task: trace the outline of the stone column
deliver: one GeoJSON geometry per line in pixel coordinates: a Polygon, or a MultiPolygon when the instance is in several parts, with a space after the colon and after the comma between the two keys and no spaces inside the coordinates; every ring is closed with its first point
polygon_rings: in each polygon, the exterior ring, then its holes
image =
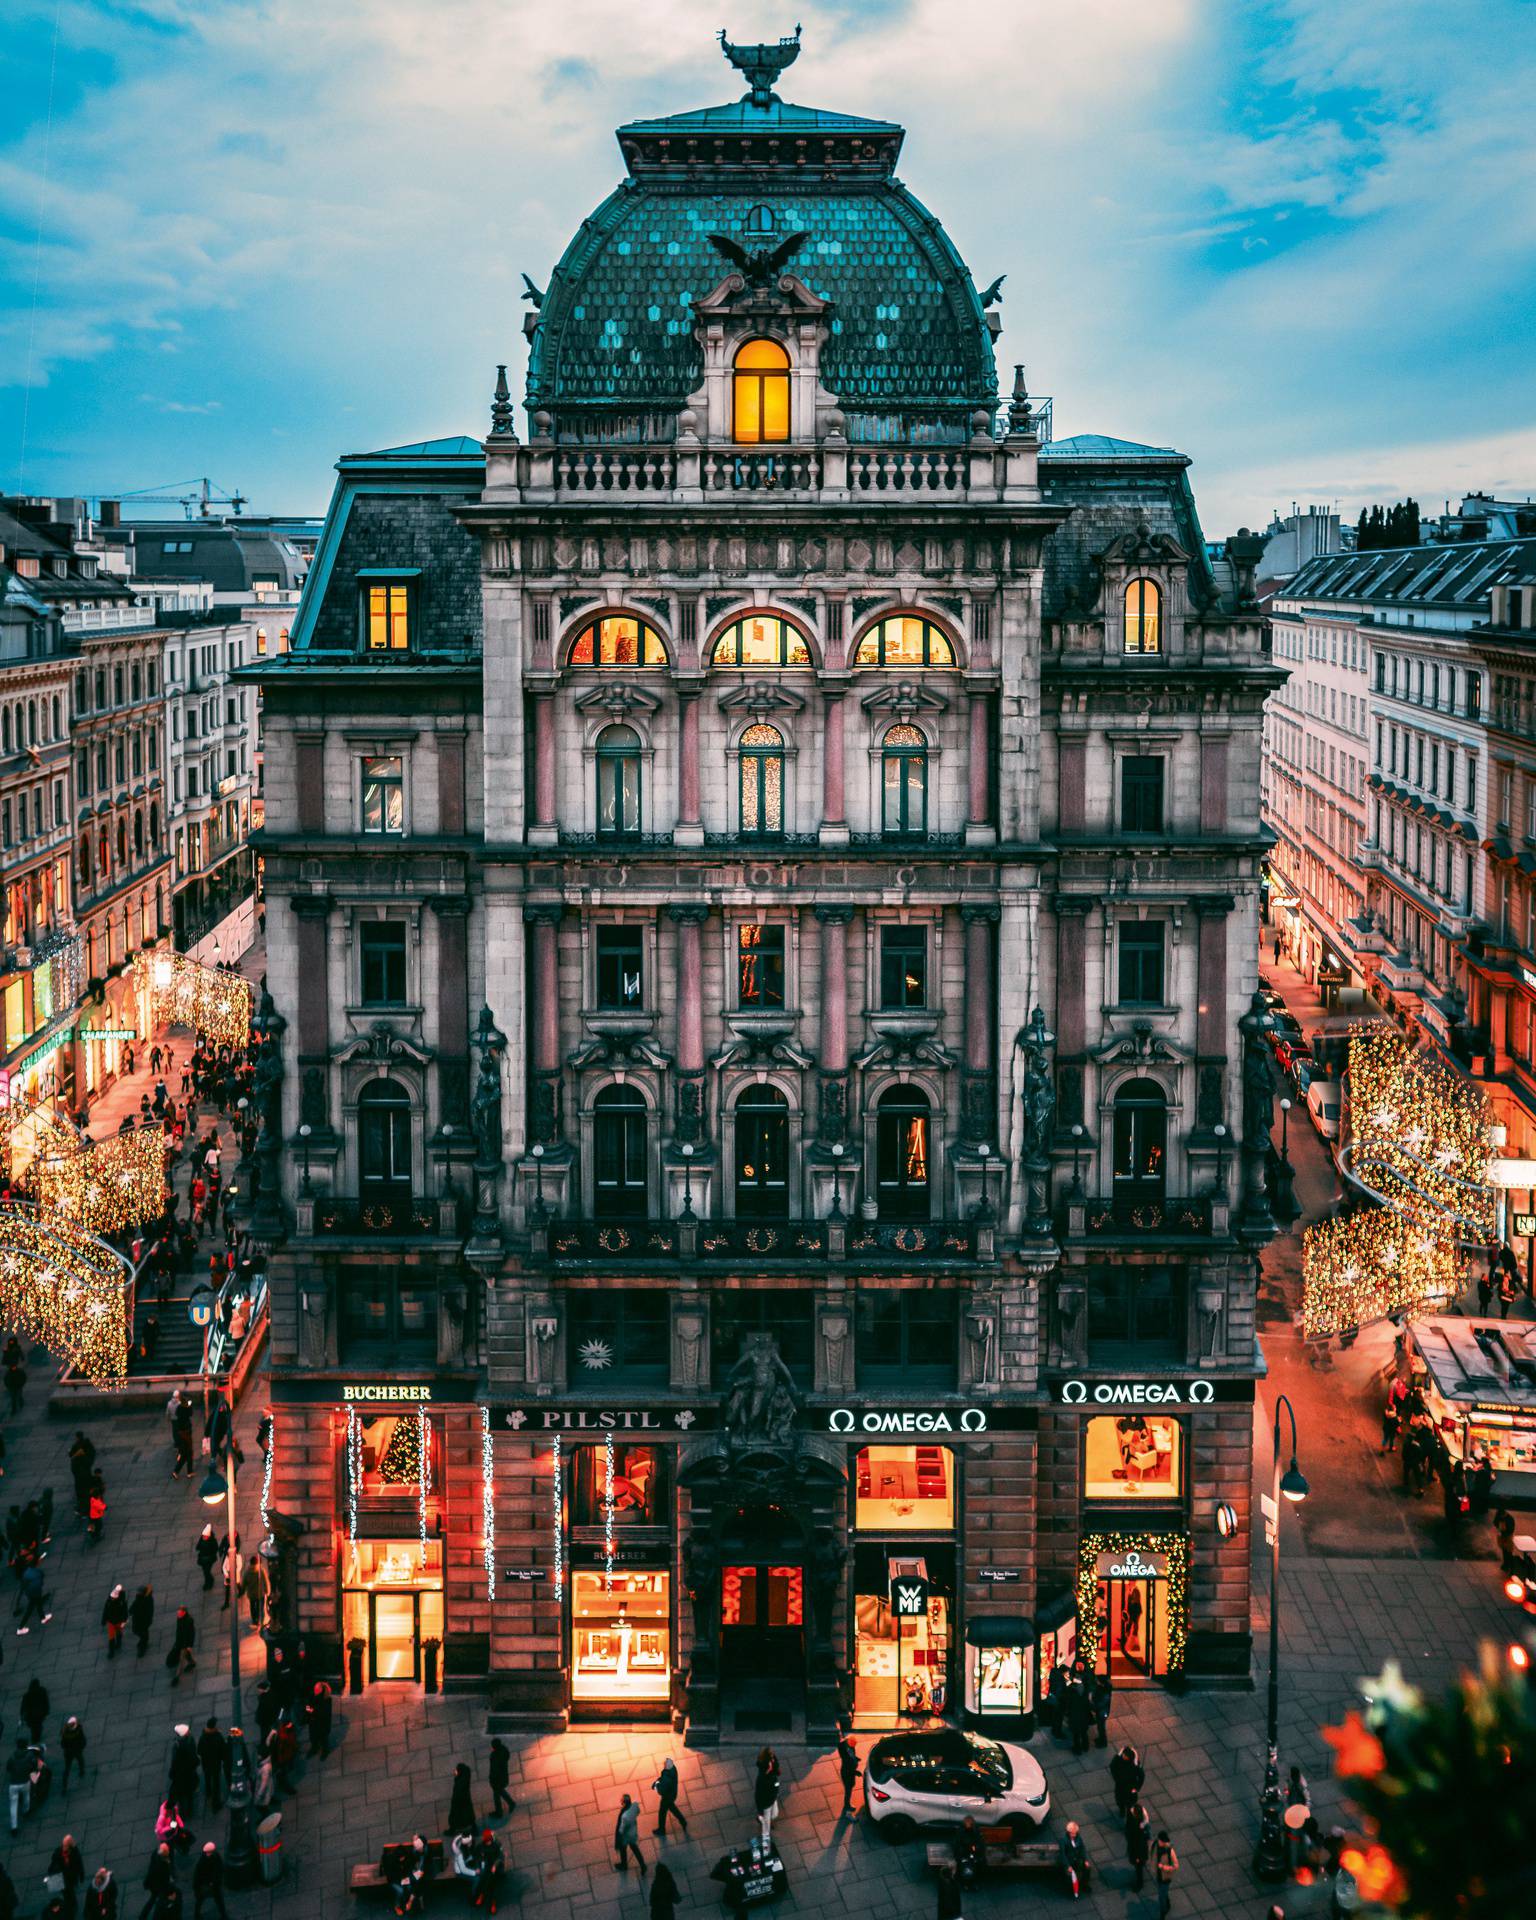
{"type": "Polygon", "coordinates": [[[1057,895],[1053,903],[1056,925],[1057,1125],[1068,1137],[1073,1124],[1083,1125],[1086,1135],[1090,1130],[1084,1102],[1084,1079],[1087,1039],[1086,1006],[1086,921],[1093,902],[1085,897],[1057,895]]]}
{"type": "Polygon", "coordinates": [[[541,841],[553,839],[557,832],[557,800],[554,695],[552,690],[539,690],[534,693],[534,814],[532,829],[541,841]]]}
{"type": "Polygon", "coordinates": [[[467,921],[471,903],[466,896],[433,897],[429,903],[438,921],[437,959],[438,1063],[439,1125],[450,1124],[463,1129],[467,1123],[469,1104],[468,950],[467,921]]]}
{"type": "Polygon", "coordinates": [[[822,689],[824,704],[823,740],[823,818],[819,837],[824,843],[841,844],[847,841],[849,833],[846,817],[846,774],[845,689],[841,686],[824,685],[822,689]]]}
{"type": "Polygon", "coordinates": [[[848,1064],[847,979],[847,931],[852,919],[852,907],[834,904],[817,906],[814,911],[821,928],[820,1053],[818,1141],[823,1148],[847,1142],[848,1064]]]}
{"type": "Polygon", "coordinates": [[[558,936],[564,908],[555,905],[532,909],[527,917],[532,924],[533,968],[533,1086],[530,1140],[548,1145],[561,1139],[560,1092],[559,998],[558,936]]]}
{"type": "Polygon", "coordinates": [[[961,1134],[964,1145],[994,1144],[996,1132],[995,1104],[992,1097],[995,1050],[993,927],[1001,920],[997,906],[969,906],[962,908],[966,955],[965,1056],[962,1090],[961,1134]]]}
{"type": "Polygon", "coordinates": [[[299,894],[289,897],[297,925],[297,977],[304,989],[296,995],[297,1033],[297,1062],[300,1090],[300,1123],[311,1127],[313,1136],[329,1134],[328,1099],[329,1029],[329,924],[332,902],[328,895],[299,894]]]}
{"type": "Polygon", "coordinates": [[[702,1138],[703,1126],[704,1045],[703,1040],[701,930],[709,916],[705,906],[689,904],[668,907],[668,915],[676,925],[678,1014],[677,1039],[677,1080],[674,1136],[679,1143],[695,1144],[702,1138]]]}
{"type": "Polygon", "coordinates": [[[679,686],[679,776],[678,813],[674,839],[679,844],[702,845],[703,835],[701,812],[699,687],[679,686]]]}
{"type": "Polygon", "coordinates": [[[966,837],[969,842],[991,837],[991,696],[987,691],[977,689],[969,694],[968,807],[966,837]]]}

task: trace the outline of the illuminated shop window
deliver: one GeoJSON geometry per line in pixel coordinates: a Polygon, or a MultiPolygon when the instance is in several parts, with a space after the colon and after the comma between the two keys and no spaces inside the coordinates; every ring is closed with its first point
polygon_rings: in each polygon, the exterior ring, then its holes
{"type": "MultiPolygon", "coordinates": [[[[360,1441],[358,1453],[361,1470],[357,1491],[362,1498],[391,1501],[418,1500],[421,1486],[421,1428],[416,1408],[412,1407],[398,1414],[359,1415],[360,1441]]],[[[427,1482],[429,1490],[441,1484],[441,1430],[430,1415],[424,1424],[427,1443],[427,1482]]]]}
{"type": "Polygon", "coordinates": [[[936,1445],[867,1446],[858,1453],[856,1468],[855,1528],[861,1531],[950,1530],[955,1522],[953,1458],[948,1448],[936,1445]]]}
{"type": "Polygon", "coordinates": [[[619,615],[599,619],[580,632],[570,646],[567,664],[574,666],[624,667],[666,666],[668,657],[664,643],[652,628],[631,616],[619,615]]]}
{"type": "Polygon", "coordinates": [[[774,615],[753,615],[734,622],[718,636],[711,654],[711,665],[717,667],[809,666],[813,663],[806,638],[790,623],[774,615]]]}
{"type": "Polygon", "coordinates": [[[1097,1416],[1086,1422],[1083,1493],[1085,1499],[1141,1502],[1178,1499],[1182,1492],[1182,1429],[1176,1417],[1136,1412],[1113,1416],[1097,1416]]]}
{"type": "Polygon", "coordinates": [[[610,1586],[604,1572],[576,1571],[572,1578],[572,1689],[574,1701],[667,1700],[670,1689],[670,1576],[666,1571],[615,1571],[610,1586]]]}
{"type": "MultiPolygon", "coordinates": [[[[668,1456],[654,1446],[615,1442],[612,1515],[615,1528],[660,1527],[669,1523],[668,1456]]],[[[573,1528],[605,1529],[607,1520],[605,1448],[584,1444],[572,1448],[569,1519],[573,1528]]]]}

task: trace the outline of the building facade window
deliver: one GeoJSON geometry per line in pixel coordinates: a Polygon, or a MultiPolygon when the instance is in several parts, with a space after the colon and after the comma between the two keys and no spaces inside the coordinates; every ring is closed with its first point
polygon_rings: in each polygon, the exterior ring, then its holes
{"type": "Polygon", "coordinates": [[[958,1299],[954,1291],[929,1288],[864,1288],[860,1292],[857,1305],[856,1370],[860,1384],[906,1388],[954,1386],[957,1373],[958,1299]]]}
{"type": "Polygon", "coordinates": [[[739,759],[740,809],[740,830],[744,836],[775,836],[784,831],[784,741],[779,729],[765,723],[757,723],[746,728],[741,736],[739,759]]]}
{"type": "MultiPolygon", "coordinates": [[[[346,1267],[341,1270],[338,1292],[340,1344],[348,1359],[376,1356],[387,1361],[397,1354],[418,1364],[434,1357],[436,1344],[436,1288],[415,1269],[392,1269],[380,1263],[364,1268],[346,1267]]],[[[403,1485],[381,1471],[394,1436],[396,1417],[387,1416],[371,1424],[377,1435],[371,1463],[366,1455],[360,1490],[378,1497],[407,1497],[403,1485]]],[[[410,1472],[411,1494],[415,1493],[416,1473],[413,1465],[410,1472]]],[[[405,1418],[415,1425],[414,1411],[405,1418]]]]}
{"type": "Polygon", "coordinates": [[[365,591],[365,630],[367,651],[407,650],[411,644],[410,589],[406,582],[370,584],[365,591]]]}
{"type": "Polygon", "coordinates": [[[881,619],[862,636],[855,651],[854,662],[855,667],[893,666],[908,667],[953,667],[955,663],[954,649],[947,636],[933,623],[918,615],[892,615],[881,619]]]}
{"type": "Polygon", "coordinates": [[[1121,826],[1123,831],[1134,833],[1162,833],[1164,825],[1164,758],[1156,755],[1125,755],[1121,762],[1121,826]]]}
{"type": "Polygon", "coordinates": [[[950,1531],[955,1523],[955,1478],[953,1456],[948,1448],[935,1445],[872,1446],[859,1450],[855,1465],[855,1528],[862,1532],[950,1531]]]}
{"type": "Polygon", "coordinates": [[[921,926],[895,925],[880,928],[880,1009],[893,1011],[925,1009],[927,1005],[927,929],[921,926]]]}
{"type": "Polygon", "coordinates": [[[643,929],[637,925],[602,925],[595,929],[596,1005],[603,1010],[638,1010],[643,1006],[644,948],[643,929]]]}
{"type": "MultiPolygon", "coordinates": [[[[404,833],[403,763],[399,756],[367,756],[361,761],[361,796],[362,830],[365,834],[398,835],[404,833]]],[[[189,777],[188,797],[194,797],[195,791],[189,777]]]]}
{"type": "Polygon", "coordinates": [[[748,1086],[737,1102],[735,1110],[735,1210],[737,1217],[753,1219],[783,1219],[789,1216],[789,1114],[786,1096],[773,1086],[748,1086]]]}
{"type": "Polygon", "coordinates": [[[1130,1363],[1179,1357],[1183,1351],[1184,1276],[1181,1268],[1133,1266],[1088,1270],[1088,1344],[1091,1357],[1108,1361],[1122,1359],[1130,1363]]]}
{"type": "Polygon", "coordinates": [[[1123,922],[1119,930],[1118,1000],[1121,1006],[1160,1005],[1164,1004],[1164,924],[1160,921],[1123,922]]]}
{"type": "Polygon", "coordinates": [[[648,1204],[648,1111],[640,1091],[628,1085],[612,1085],[599,1091],[593,1106],[594,1215],[603,1219],[645,1218],[648,1204]]]}
{"type": "Polygon", "coordinates": [[[1113,1115],[1113,1169],[1114,1197],[1117,1210],[1127,1215],[1147,1206],[1161,1206],[1166,1190],[1167,1125],[1166,1096],[1156,1081],[1135,1078],[1123,1084],[1115,1096],[1113,1115]]]}
{"type": "Polygon", "coordinates": [[[610,1287],[575,1290],[568,1295],[568,1378],[577,1389],[607,1386],[611,1383],[665,1385],[669,1374],[670,1332],[670,1301],[664,1287],[626,1288],[610,1287]]]}
{"type": "Polygon", "coordinates": [[[881,1096],[876,1113],[876,1190],[880,1217],[899,1220],[929,1219],[931,1213],[930,1160],[931,1103],[921,1089],[905,1084],[890,1088],[881,1096]]]}
{"type": "Polygon", "coordinates": [[[1124,651],[1132,655],[1156,655],[1162,652],[1161,612],[1161,592],[1156,583],[1143,577],[1136,577],[1127,584],[1124,601],[1125,623],[1124,651]]]}
{"type": "Polygon", "coordinates": [[[883,804],[883,832],[887,838],[917,838],[927,834],[928,754],[926,738],[919,729],[905,722],[888,728],[882,742],[883,804]]]}
{"type": "Polygon", "coordinates": [[[627,614],[602,617],[581,630],[570,645],[567,660],[569,666],[624,667],[659,667],[668,664],[667,650],[659,635],[645,623],[627,614]]]}
{"type": "Polygon", "coordinates": [[[709,663],[714,667],[745,667],[776,666],[807,667],[813,664],[809,644],[804,635],[789,622],[775,615],[752,615],[733,622],[716,638],[709,663]]]}
{"type": "Polygon", "coordinates": [[[785,1003],[785,930],[783,926],[748,923],[737,927],[737,952],[738,1004],[743,1008],[771,1009],[782,1008],[785,1003]]]}
{"type": "Polygon", "coordinates": [[[412,1191],[411,1117],[409,1094],[401,1084],[386,1077],[370,1082],[359,1092],[358,1104],[360,1197],[364,1202],[391,1206],[410,1203],[412,1191]]]}
{"type": "Polygon", "coordinates": [[[809,1387],[813,1374],[815,1293],[811,1288],[774,1286],[767,1288],[731,1288],[717,1290],[711,1298],[710,1323],[712,1378],[722,1383],[744,1354],[748,1340],[760,1333],[773,1334],[783,1361],[795,1380],[809,1387]]]}
{"type": "Polygon", "coordinates": [[[783,346],[772,340],[758,339],[745,342],[734,358],[732,386],[733,438],[738,442],[753,444],[788,442],[790,435],[790,358],[783,346]]]}
{"type": "Polygon", "coordinates": [[[363,922],[359,929],[360,995],[362,1004],[371,1006],[403,1004],[407,998],[407,928],[401,923],[363,922]]]}
{"type": "Polygon", "coordinates": [[[1141,1504],[1179,1500],[1182,1494],[1183,1456],[1183,1429],[1177,1417],[1135,1411],[1127,1414],[1097,1416],[1084,1422],[1083,1499],[1141,1504]]]}
{"type": "Polygon", "coordinates": [[[596,744],[597,788],[597,830],[600,835],[634,834],[640,831],[642,787],[641,747],[639,736],[632,727],[617,725],[602,730],[596,744]]]}

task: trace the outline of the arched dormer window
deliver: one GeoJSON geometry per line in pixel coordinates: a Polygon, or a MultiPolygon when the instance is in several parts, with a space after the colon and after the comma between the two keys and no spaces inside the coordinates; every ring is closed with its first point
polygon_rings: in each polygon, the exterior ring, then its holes
{"type": "Polygon", "coordinates": [[[911,1085],[898,1085],[887,1090],[879,1100],[876,1117],[876,1174],[879,1209],[882,1219],[926,1219],[930,1217],[930,1103],[924,1091],[911,1085]]]}
{"type": "Polygon", "coordinates": [[[630,668],[668,665],[667,651],[659,635],[645,623],[627,614],[599,618],[579,632],[569,648],[567,665],[630,668]]]}
{"type": "Polygon", "coordinates": [[[746,727],[740,739],[740,807],[741,833],[746,836],[770,836],[782,833],[784,798],[784,738],[777,728],[764,722],[746,727]]]}
{"type": "Polygon", "coordinates": [[[926,738],[919,729],[906,722],[889,727],[882,740],[883,805],[883,831],[886,837],[920,837],[927,833],[927,795],[928,753],[926,738]]]}
{"type": "Polygon", "coordinates": [[[599,1218],[643,1218],[647,1212],[648,1112],[643,1096],[631,1085],[613,1085],[600,1090],[594,1102],[593,1125],[594,1171],[594,1214],[599,1218]]]}
{"type": "Polygon", "coordinates": [[[597,830],[600,835],[620,835],[639,833],[641,824],[642,774],[641,740],[637,732],[627,725],[614,725],[603,730],[596,742],[597,781],[597,830]]]}
{"type": "Polygon", "coordinates": [[[785,349],[773,340],[757,339],[746,342],[736,354],[733,370],[733,439],[740,443],[786,443],[790,437],[790,359],[785,349]]]}
{"type": "Polygon", "coordinates": [[[1163,1088],[1151,1079],[1133,1079],[1122,1084],[1115,1094],[1113,1116],[1113,1175],[1115,1207],[1123,1215],[1145,1206],[1161,1206],[1166,1188],[1167,1102],[1163,1088]]]}
{"type": "Polygon", "coordinates": [[[855,650],[855,667],[891,666],[952,668],[956,663],[953,647],[944,633],[929,621],[917,615],[892,615],[880,620],[865,633],[855,650]]]}
{"type": "Polygon", "coordinates": [[[412,1191],[411,1110],[409,1093],[402,1084],[386,1076],[370,1081],[358,1094],[358,1134],[360,1197],[365,1205],[409,1204],[412,1191]]]}
{"type": "Polygon", "coordinates": [[[1161,592],[1155,581],[1139,576],[1128,582],[1125,597],[1125,653],[1133,655],[1156,655],[1162,653],[1161,606],[1161,592]]]}
{"type": "Polygon", "coordinates": [[[812,655],[804,635],[790,623],[775,615],[752,615],[736,621],[719,635],[712,650],[710,664],[718,667],[812,666],[812,655]]]}

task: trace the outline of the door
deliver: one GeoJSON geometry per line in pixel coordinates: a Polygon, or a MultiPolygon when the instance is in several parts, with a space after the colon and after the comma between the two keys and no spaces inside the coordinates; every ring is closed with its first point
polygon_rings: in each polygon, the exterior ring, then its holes
{"type": "Polygon", "coordinates": [[[803,1568],[789,1565],[737,1564],[721,1569],[722,1662],[726,1669],[747,1679],[770,1676],[799,1677],[804,1674],[803,1568]]]}
{"type": "Polygon", "coordinates": [[[1129,1579],[1105,1578],[1098,1582],[1100,1631],[1099,1668],[1115,1680],[1157,1677],[1164,1671],[1163,1647],[1164,1633],[1159,1603],[1160,1581],[1144,1578],[1129,1579]]]}
{"type": "Polygon", "coordinates": [[[415,1681],[419,1676],[420,1642],[417,1593],[375,1593],[371,1595],[371,1679],[415,1681]]]}
{"type": "Polygon", "coordinates": [[[784,1096],[772,1087],[748,1089],[737,1103],[735,1121],[736,1176],[735,1209],[738,1219],[785,1219],[789,1216],[788,1153],[788,1106],[784,1096]]]}

